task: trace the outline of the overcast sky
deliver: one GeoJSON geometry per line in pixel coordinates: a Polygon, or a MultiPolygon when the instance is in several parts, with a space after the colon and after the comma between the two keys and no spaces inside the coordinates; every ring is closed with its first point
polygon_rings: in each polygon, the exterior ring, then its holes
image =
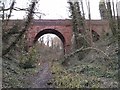
{"type": "MultiPolygon", "coordinates": [[[[45,14],[46,15],[42,15],[41,18],[44,19],[68,19],[70,14],[69,11],[69,4],[66,2],[69,0],[40,0],[38,5],[37,6],[38,11],[45,14]]],[[[99,8],[99,1],[101,0],[90,0],[91,14],[91,18],[94,19],[100,19],[99,8]]],[[[16,0],[16,4],[15,7],[19,7],[23,8],[24,7],[28,7],[29,3],[27,3],[31,0],[16,0]]],[[[13,14],[12,18],[21,19],[24,17],[25,17],[26,13],[24,12],[18,12],[14,11],[13,14]]],[[[86,18],[88,18],[87,7],[86,9],[86,4],[85,0],[83,0],[85,13],[86,18]]],[[[7,2],[6,3],[8,6],[9,4],[8,2],[13,0],[2,0],[7,2]]],[[[116,1],[120,1],[120,0],[114,0],[116,1]]]]}
{"type": "MultiPolygon", "coordinates": [[[[69,9],[69,4],[66,2],[69,0],[48,0],[50,1],[46,0],[41,0],[40,3],[40,10],[47,15],[42,17],[45,18],[59,18],[57,17],[61,18],[65,18],[63,19],[68,18],[69,14],[70,16],[69,9]]],[[[89,0],[91,1],[90,5],[91,3],[91,10],[92,18],[96,19],[99,18],[100,18],[98,4],[99,4],[99,0],[89,0]]],[[[85,2],[84,4],[85,11],[86,17],[87,15],[87,10],[85,2]]]]}

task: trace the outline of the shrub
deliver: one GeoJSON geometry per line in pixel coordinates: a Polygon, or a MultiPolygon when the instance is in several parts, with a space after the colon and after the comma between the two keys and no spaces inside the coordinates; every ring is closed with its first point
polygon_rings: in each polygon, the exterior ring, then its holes
{"type": "Polygon", "coordinates": [[[37,62],[38,58],[37,54],[38,56],[37,51],[33,46],[32,48],[30,48],[29,52],[21,55],[20,58],[20,62],[19,66],[25,69],[29,68],[33,68],[36,67],[35,64],[37,62]]]}

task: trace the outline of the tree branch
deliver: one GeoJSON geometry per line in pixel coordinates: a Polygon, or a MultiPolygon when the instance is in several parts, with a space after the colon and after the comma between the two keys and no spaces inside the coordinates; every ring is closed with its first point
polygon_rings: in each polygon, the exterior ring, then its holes
{"type": "Polygon", "coordinates": [[[37,2],[32,2],[31,6],[30,7],[30,12],[28,14],[27,21],[25,22],[25,26],[21,32],[12,44],[5,50],[3,50],[2,56],[3,56],[10,52],[10,51],[17,43],[27,30],[30,24],[33,17],[33,13],[36,3],[37,2]]]}
{"type": "Polygon", "coordinates": [[[66,55],[65,54],[64,59],[67,59],[71,57],[80,52],[88,50],[94,50],[100,52],[106,56],[110,61],[112,59],[103,51],[99,49],[93,47],[89,47],[85,48],[81,47],[82,48],[75,50],[77,51],[70,53],[72,54],[66,55]]]}

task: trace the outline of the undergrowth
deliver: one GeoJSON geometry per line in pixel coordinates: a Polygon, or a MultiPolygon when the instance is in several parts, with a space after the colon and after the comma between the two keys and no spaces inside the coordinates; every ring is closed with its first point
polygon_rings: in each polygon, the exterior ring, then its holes
{"type": "Polygon", "coordinates": [[[67,66],[61,64],[61,60],[58,62],[53,62],[53,64],[51,70],[54,77],[52,81],[54,86],[58,88],[117,88],[118,86],[118,67],[117,52],[117,41],[116,43],[115,39],[110,38],[106,38],[106,39],[100,41],[95,44],[97,48],[103,51],[105,51],[105,53],[107,53],[110,58],[111,59],[105,59],[107,58],[103,55],[99,53],[94,52],[96,51],[91,51],[84,59],[80,60],[80,61],[73,58],[73,57],[67,62],[67,66]],[[111,41],[108,41],[109,40],[111,41]]]}
{"type": "Polygon", "coordinates": [[[92,69],[91,65],[90,67],[88,66],[84,66],[83,70],[84,69],[85,69],[86,67],[87,71],[83,71],[86,73],[80,73],[78,68],[74,69],[76,68],[72,69],[74,71],[72,71],[69,69],[64,68],[63,66],[58,63],[54,62],[52,68],[51,67],[52,73],[54,77],[52,81],[53,82],[53,86],[57,87],[58,88],[102,88],[113,87],[117,87],[118,83],[112,79],[110,78],[113,78],[115,73],[113,72],[100,72],[100,70],[94,70],[97,68],[93,69],[92,69]],[[109,84],[105,84],[106,81],[109,84]]]}

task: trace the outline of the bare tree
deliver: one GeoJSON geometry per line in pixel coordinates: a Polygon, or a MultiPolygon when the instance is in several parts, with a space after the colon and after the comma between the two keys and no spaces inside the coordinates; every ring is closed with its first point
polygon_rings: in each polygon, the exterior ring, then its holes
{"type": "Polygon", "coordinates": [[[120,32],[120,15],[118,15],[119,11],[119,6],[118,5],[120,2],[120,0],[117,4],[116,2],[116,6],[117,18],[117,27],[120,32]]]}
{"type": "MultiPolygon", "coordinates": [[[[71,16],[72,16],[73,30],[73,34],[74,38],[73,43],[73,50],[76,50],[84,46],[85,47],[89,46],[89,44],[90,44],[88,39],[86,37],[86,33],[84,19],[86,18],[84,18],[83,14],[84,16],[83,5],[81,8],[80,6],[78,1],[74,2],[69,2],[70,6],[71,16]],[[81,11],[80,7],[81,9],[82,7],[83,16],[81,12],[81,11]]],[[[84,57],[83,53],[78,53],[78,55],[76,55],[79,61],[82,57],[83,55],[84,57]]]]}
{"type": "MultiPolygon", "coordinates": [[[[28,9],[28,13],[26,21],[25,21],[23,29],[19,32],[15,39],[7,48],[3,48],[2,52],[4,52],[2,54],[3,56],[10,52],[10,50],[12,50],[15,46],[25,33],[30,25],[31,21],[32,21],[35,8],[37,1],[33,1],[28,9]]],[[[12,11],[14,8],[15,1],[13,1],[10,7],[11,8],[5,9],[3,7],[2,11],[9,10],[10,10],[10,12],[7,19],[8,20],[4,20],[4,18],[2,19],[5,21],[2,22],[4,23],[3,26],[5,23],[5,27],[9,22],[9,19],[11,16],[12,11]]],[[[10,29],[7,34],[2,33],[4,34],[2,35],[7,37],[9,33],[10,35],[11,31],[10,29]]],[[[3,31],[4,33],[5,29],[8,29],[3,27],[3,31]]],[[[5,39],[4,38],[3,36],[3,43],[5,39]]],[[[16,29],[18,30],[18,26],[16,29]]]]}
{"type": "MultiPolygon", "coordinates": [[[[109,19],[109,24],[112,32],[112,31],[113,35],[116,35],[116,26],[115,26],[115,19],[113,18],[113,15],[112,15],[112,8],[111,8],[111,3],[110,0],[107,0],[106,3],[107,4],[108,18],[109,19]]],[[[114,7],[114,6],[113,7],[114,7]]],[[[114,9],[114,8],[113,8],[114,9]]],[[[114,12],[113,13],[114,13],[114,12]]]]}
{"type": "Polygon", "coordinates": [[[88,0],[86,0],[86,3],[88,12],[89,22],[88,27],[89,28],[88,31],[87,35],[88,33],[88,38],[90,42],[91,47],[93,43],[92,33],[91,26],[91,16],[90,5],[90,1],[88,0]]]}
{"type": "Polygon", "coordinates": [[[99,5],[99,9],[102,21],[104,18],[104,20],[108,20],[108,16],[107,9],[106,5],[105,0],[100,0],[99,5]]]}

